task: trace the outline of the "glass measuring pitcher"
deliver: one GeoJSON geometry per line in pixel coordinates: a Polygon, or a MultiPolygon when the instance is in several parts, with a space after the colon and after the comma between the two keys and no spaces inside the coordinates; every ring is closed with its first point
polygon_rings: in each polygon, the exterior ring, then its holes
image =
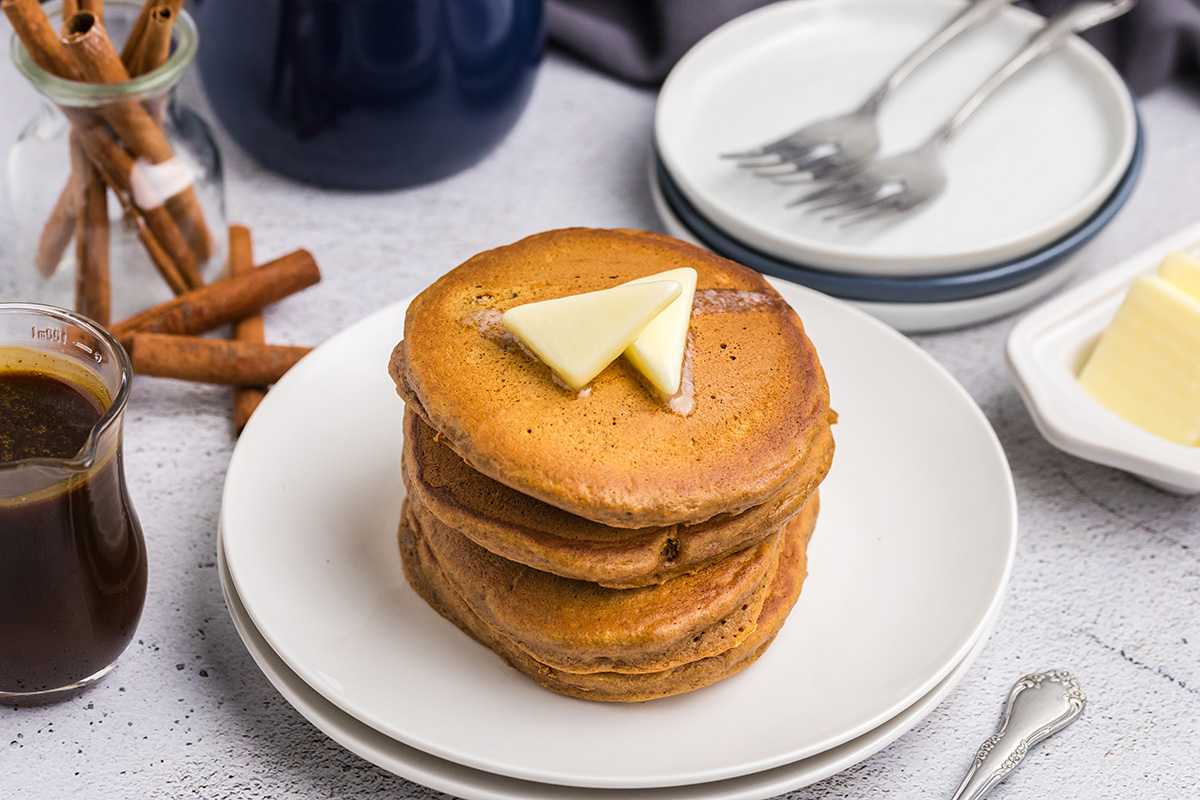
{"type": "Polygon", "coordinates": [[[140,525],[127,493],[122,456],[122,427],[132,374],[128,355],[108,331],[86,318],[55,307],[18,303],[0,303],[0,701],[48,701],[69,695],[105,676],[133,637],[145,600],[147,571],[145,545],[140,525]]]}

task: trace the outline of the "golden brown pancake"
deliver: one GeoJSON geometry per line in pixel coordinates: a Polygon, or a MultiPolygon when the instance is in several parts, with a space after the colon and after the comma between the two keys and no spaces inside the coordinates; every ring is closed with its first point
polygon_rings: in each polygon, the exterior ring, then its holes
{"type": "Polygon", "coordinates": [[[738,513],[759,504],[789,482],[801,468],[828,419],[828,390],[820,363],[798,316],[758,273],[670,237],[637,231],[577,229],[548,232],[478,255],[442,277],[412,301],[407,314],[404,340],[394,351],[389,369],[403,398],[476,470],[521,492],[569,512],[609,526],[635,528],[702,522],[720,513],[738,513]],[[487,335],[479,322],[517,305],[612,287],[630,280],[687,265],[698,272],[696,301],[690,330],[695,404],[689,415],[670,412],[625,360],[619,357],[579,396],[556,385],[547,366],[500,338],[487,335]]]}
{"type": "Polygon", "coordinates": [[[405,414],[403,473],[409,496],[437,520],[495,554],[540,570],[616,588],[628,588],[655,584],[697,569],[763,540],[796,515],[828,471],[833,453],[833,435],[826,424],[797,475],[762,503],[736,515],[722,514],[697,524],[634,529],[615,528],[588,520],[520,493],[472,469],[416,414],[408,409],[405,414]]]}
{"type": "Polygon", "coordinates": [[[817,515],[817,499],[815,495],[803,512],[785,528],[771,576],[770,586],[754,631],[739,644],[719,654],[660,671],[636,674],[612,672],[573,673],[547,666],[532,657],[510,639],[477,616],[447,578],[429,547],[404,525],[400,526],[399,539],[405,573],[412,587],[434,608],[464,631],[497,653],[511,666],[553,691],[590,700],[634,702],[678,694],[703,687],[729,676],[752,664],[767,648],[784,623],[799,596],[806,573],[806,548],[817,515]]]}
{"type": "Polygon", "coordinates": [[[633,589],[614,589],[542,572],[492,554],[437,520],[410,497],[405,510],[408,527],[430,548],[447,580],[477,616],[540,662],[561,670],[580,673],[609,671],[631,673],[659,671],[720,653],[738,644],[752,632],[766,594],[779,538],[778,532],[759,543],[694,572],[657,585],[633,589]]]}

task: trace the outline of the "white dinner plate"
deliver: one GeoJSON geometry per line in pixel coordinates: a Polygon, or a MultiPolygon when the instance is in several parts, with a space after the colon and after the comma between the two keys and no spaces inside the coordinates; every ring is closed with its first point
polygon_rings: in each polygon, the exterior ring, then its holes
{"type": "Polygon", "coordinates": [[[969,653],[932,691],[888,721],[855,739],[806,759],[745,776],[708,783],[650,789],[603,789],[568,787],[525,781],[480,771],[439,758],[396,741],[350,716],[308,686],[271,650],[250,619],[228,575],[220,534],[218,538],[218,568],[226,603],[237,630],[255,662],[286,700],[317,728],[351,752],[392,773],[466,800],[761,800],[815,783],[871,756],[917,725],[958,685],[987,642],[999,611],[991,618],[969,653]]]}
{"type": "MultiPolygon", "coordinates": [[[[1082,267],[1086,256],[1075,252],[1032,281],[999,292],[969,299],[932,303],[894,303],[847,300],[843,301],[861,310],[901,332],[911,334],[938,332],[981,324],[1015,313],[1045,298],[1066,284],[1082,267]]],[[[707,245],[679,218],[663,195],[659,185],[657,171],[651,166],[649,177],[651,198],[662,225],[663,232],[707,250],[707,245]]]]}
{"type": "Polygon", "coordinates": [[[835,464],[822,489],[822,512],[809,553],[809,576],[799,603],[772,647],[752,668],[701,691],[641,704],[599,704],[553,694],[510,668],[427,606],[405,583],[395,538],[403,489],[399,472],[402,406],[386,369],[389,353],[402,334],[405,303],[389,307],[339,334],[304,359],[272,390],[242,435],[230,462],[223,500],[224,543],[230,574],[252,620],[272,648],[302,680],[347,713],[398,741],[447,760],[486,772],[560,785],[605,788],[645,788],[715,781],[777,767],[830,749],[870,731],[932,691],[968,653],[999,603],[1009,574],[1016,538],[1015,494],[1006,459],[985,417],[963,389],[930,357],[896,332],[842,303],[778,280],[774,284],[801,314],[823,360],[839,415],[835,464]]]}
{"type": "MultiPolygon", "coordinates": [[[[772,4],[731,21],[705,38],[680,60],[662,87],[655,117],[655,142],[669,174],[698,211],[732,237],[777,258],[818,268],[865,274],[907,276],[960,272],[1013,260],[1053,242],[1081,224],[1108,198],[1129,164],[1137,137],[1133,99],[1118,73],[1096,50],[1078,38],[1018,74],[979,109],[944,154],[949,183],[944,193],[926,207],[883,223],[840,228],[786,204],[808,190],[805,186],[779,186],[752,175],[717,155],[759,145],[817,119],[846,112],[862,102],[892,69],[963,6],[961,0],[794,0],[772,4]]],[[[1042,22],[1041,16],[1011,6],[926,61],[885,103],[880,118],[883,156],[922,143],[1042,22]]]]}

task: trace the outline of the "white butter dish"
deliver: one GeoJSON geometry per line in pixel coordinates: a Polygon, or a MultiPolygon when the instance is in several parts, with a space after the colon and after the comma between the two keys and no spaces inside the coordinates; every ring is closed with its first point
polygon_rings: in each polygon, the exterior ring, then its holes
{"type": "Polygon", "coordinates": [[[1177,251],[1192,253],[1200,252],[1200,223],[1196,223],[1149,247],[1088,282],[1071,289],[1037,307],[1016,325],[1007,340],[1006,357],[1018,390],[1040,433],[1054,446],[1072,455],[1129,472],[1165,491],[1185,495],[1200,493],[1200,448],[1177,444],[1141,429],[1103,406],[1081,387],[1076,378],[1087,356],[1114,316],[1136,276],[1153,274],[1167,254],[1177,251]]]}

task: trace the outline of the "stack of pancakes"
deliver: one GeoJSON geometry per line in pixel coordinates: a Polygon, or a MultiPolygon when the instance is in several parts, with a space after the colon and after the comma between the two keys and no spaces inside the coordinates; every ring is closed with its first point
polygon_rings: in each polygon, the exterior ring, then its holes
{"type": "Polygon", "coordinates": [[[626,230],[571,229],[546,233],[477,256],[441,278],[413,301],[389,369],[406,404],[402,474],[408,491],[399,535],[407,580],[430,605],[523,673],[556,692],[595,700],[638,701],[690,691],[735,673],[763,654],[796,602],[806,573],[806,546],[817,517],[817,487],[830,468],[834,450],[828,390],[819,360],[796,314],[757,273],[666,236],[626,230]],[[523,350],[498,320],[502,312],[517,305],[593,291],[686,265],[698,272],[682,396],[668,405],[623,358],[615,361],[580,394],[561,388],[547,366],[523,350]]]}

